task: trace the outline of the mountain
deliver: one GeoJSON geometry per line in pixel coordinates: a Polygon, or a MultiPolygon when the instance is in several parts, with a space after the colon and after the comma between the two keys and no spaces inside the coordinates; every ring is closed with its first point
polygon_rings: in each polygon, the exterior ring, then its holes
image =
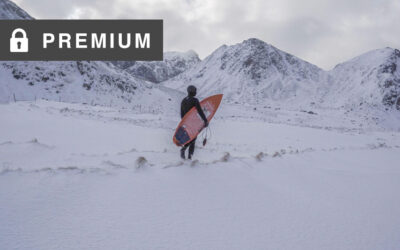
{"type": "Polygon", "coordinates": [[[371,51],[338,65],[330,71],[324,71],[318,67],[280,50],[258,39],[253,38],[231,46],[222,46],[201,62],[178,76],[165,82],[164,85],[184,92],[188,85],[192,84],[198,87],[200,95],[205,96],[223,92],[225,101],[239,103],[262,104],[274,103],[278,105],[288,105],[292,107],[315,105],[331,108],[345,108],[349,110],[359,107],[378,107],[388,109],[396,106],[400,111],[400,50],[388,48],[371,51]]]}
{"type": "Polygon", "coordinates": [[[332,81],[330,90],[328,95],[324,98],[327,103],[332,106],[338,105],[359,106],[379,106],[383,105],[388,108],[393,107],[400,109],[400,51],[396,49],[388,48],[373,50],[341,64],[337,65],[334,69],[329,72],[332,81]]]}
{"type": "Polygon", "coordinates": [[[226,101],[243,103],[264,103],[267,101],[281,101],[297,99],[301,98],[302,102],[310,102],[319,91],[323,91],[323,84],[321,84],[325,79],[326,75],[324,71],[318,67],[280,50],[258,39],[252,38],[235,45],[229,46],[224,45],[219,48],[201,62],[178,76],[165,82],[166,86],[184,91],[187,86],[192,84],[198,87],[200,94],[205,96],[217,93],[224,93],[224,98],[226,101]]]}
{"type": "Polygon", "coordinates": [[[33,19],[31,16],[22,9],[16,5],[16,4],[11,1],[7,0],[0,0],[0,20],[3,19],[33,19]]]}
{"type": "Polygon", "coordinates": [[[125,70],[134,76],[151,82],[158,83],[162,82],[176,76],[197,64],[200,60],[196,52],[191,50],[186,52],[164,52],[164,61],[117,61],[111,62],[115,65],[125,70]]]}
{"type": "MultiPolygon", "coordinates": [[[[389,109],[395,107],[400,110],[400,53],[398,49],[387,48],[371,51],[338,65],[330,71],[325,71],[316,66],[298,58],[258,39],[252,38],[231,46],[223,45],[202,61],[194,51],[183,52],[165,52],[163,61],[157,62],[119,62],[0,62],[1,84],[0,101],[29,98],[44,98],[58,100],[110,105],[112,103],[119,103],[132,106],[142,105],[143,102],[161,107],[179,95],[169,88],[184,92],[187,86],[191,84],[198,86],[200,96],[206,96],[218,93],[224,93],[224,102],[270,105],[270,103],[280,106],[299,107],[314,105],[330,108],[344,108],[348,110],[367,107],[389,109]],[[152,101],[143,97],[149,95],[157,95],[152,101]]],[[[33,19],[30,15],[8,0],[0,0],[0,17],[10,19],[33,19]]]]}
{"type": "MultiPolygon", "coordinates": [[[[7,102],[17,100],[33,100],[41,98],[58,101],[108,105],[133,106],[138,105],[149,106],[154,105],[151,99],[147,98],[148,95],[156,95],[160,103],[168,101],[168,95],[157,89],[153,88],[152,84],[139,79],[134,79],[129,73],[103,62],[97,62],[78,61],[74,62],[5,62],[1,64],[0,71],[0,102],[7,102]]],[[[157,110],[162,107],[155,107],[151,110],[157,110]]]]}
{"type": "MultiPolygon", "coordinates": [[[[70,61],[72,62],[0,62],[0,102],[7,102],[15,100],[33,100],[39,98],[68,102],[75,102],[106,105],[114,105],[136,107],[152,112],[161,110],[171,99],[169,95],[163,91],[157,88],[150,83],[136,77],[108,62],[70,61]],[[158,96],[155,98],[148,98],[149,95],[158,96]]],[[[8,19],[32,19],[32,17],[12,2],[7,0],[0,0],[0,17],[8,19]]]]}

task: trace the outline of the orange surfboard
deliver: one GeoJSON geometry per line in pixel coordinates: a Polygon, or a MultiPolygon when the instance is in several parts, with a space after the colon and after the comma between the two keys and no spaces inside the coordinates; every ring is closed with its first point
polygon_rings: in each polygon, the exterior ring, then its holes
{"type": "MultiPolygon", "coordinates": [[[[173,137],[173,142],[178,146],[183,146],[188,143],[192,141],[201,132],[204,127],[204,122],[198,113],[198,112],[194,106],[190,111],[188,111],[182,119],[177,128],[173,137]]],[[[218,108],[221,102],[223,95],[220,94],[212,96],[206,98],[200,102],[200,105],[209,123],[211,119],[212,119],[218,108]]]]}

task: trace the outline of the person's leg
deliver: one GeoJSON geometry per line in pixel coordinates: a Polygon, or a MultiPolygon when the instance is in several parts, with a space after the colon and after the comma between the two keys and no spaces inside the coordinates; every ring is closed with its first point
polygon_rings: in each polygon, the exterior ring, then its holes
{"type": "Polygon", "coordinates": [[[187,144],[181,148],[180,153],[181,158],[184,159],[185,159],[185,152],[188,147],[189,147],[190,143],[188,144],[187,144]]]}
{"type": "Polygon", "coordinates": [[[190,143],[189,150],[189,154],[188,158],[191,159],[195,149],[195,144],[196,138],[190,143]]]}

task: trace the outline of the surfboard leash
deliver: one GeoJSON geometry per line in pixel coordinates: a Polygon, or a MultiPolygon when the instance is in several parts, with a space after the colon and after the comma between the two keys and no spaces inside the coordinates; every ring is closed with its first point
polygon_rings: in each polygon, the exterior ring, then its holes
{"type": "Polygon", "coordinates": [[[210,128],[209,126],[203,131],[202,135],[203,141],[203,146],[205,146],[207,142],[208,139],[211,139],[212,135],[212,133],[210,128]]]}

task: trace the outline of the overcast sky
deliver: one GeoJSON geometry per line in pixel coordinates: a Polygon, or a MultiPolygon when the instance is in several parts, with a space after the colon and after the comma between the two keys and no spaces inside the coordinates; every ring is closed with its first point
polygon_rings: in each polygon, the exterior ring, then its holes
{"type": "Polygon", "coordinates": [[[258,38],[283,50],[325,69],[330,69],[339,63],[370,50],[385,47],[400,48],[400,0],[239,0],[62,0],[13,0],[35,18],[54,18],[117,19],[121,18],[134,19],[150,18],[157,19],[164,19],[164,50],[186,51],[193,48],[202,59],[223,44],[232,45],[252,37],[258,38]]]}

